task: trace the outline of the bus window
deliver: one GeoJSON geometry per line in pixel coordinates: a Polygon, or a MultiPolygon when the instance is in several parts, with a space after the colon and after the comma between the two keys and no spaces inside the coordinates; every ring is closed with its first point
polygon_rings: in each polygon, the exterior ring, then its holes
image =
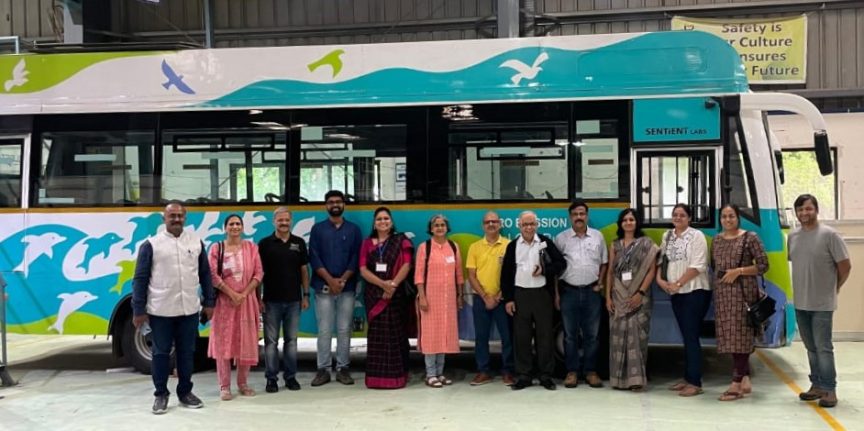
{"type": "Polygon", "coordinates": [[[20,207],[21,203],[21,188],[23,139],[8,139],[0,138],[0,207],[20,207]]]}
{"type": "Polygon", "coordinates": [[[714,152],[693,150],[684,152],[637,152],[637,165],[640,171],[637,175],[638,206],[641,210],[646,224],[653,225],[671,223],[671,216],[674,206],[679,203],[689,204],[694,212],[690,223],[697,225],[708,225],[712,223],[715,183],[714,152]]]}
{"type": "Polygon", "coordinates": [[[259,202],[284,200],[286,136],[285,130],[256,129],[218,129],[166,130],[163,134],[164,158],[162,178],[162,199],[204,203],[209,202],[259,202]]]}
{"type": "Polygon", "coordinates": [[[614,119],[585,120],[581,119],[576,121],[576,137],[572,143],[576,165],[573,180],[576,197],[587,199],[616,199],[620,197],[619,182],[619,138],[618,121],[614,119]]]}
{"type": "Polygon", "coordinates": [[[403,124],[375,124],[364,125],[303,126],[300,131],[300,200],[311,202],[322,201],[327,191],[335,189],[344,191],[350,200],[357,202],[396,201],[406,201],[407,172],[406,168],[407,126],[403,124]]]}
{"type": "Polygon", "coordinates": [[[482,125],[482,129],[452,126],[448,137],[451,170],[450,199],[459,200],[473,199],[486,200],[566,199],[568,191],[567,177],[568,153],[567,124],[562,122],[541,126],[531,124],[525,125],[503,125],[496,127],[490,124],[482,125]]]}
{"type": "Polygon", "coordinates": [[[150,202],[152,193],[154,132],[149,131],[92,131],[48,132],[41,134],[41,168],[38,192],[35,197],[37,205],[131,205],[150,202]]]}
{"type": "Polygon", "coordinates": [[[755,197],[755,190],[751,187],[753,175],[751,170],[750,157],[745,156],[746,148],[739,124],[736,119],[730,118],[729,136],[733,139],[729,143],[726,164],[726,174],[724,191],[728,194],[724,201],[738,206],[742,216],[758,224],[758,209],[755,197]]]}

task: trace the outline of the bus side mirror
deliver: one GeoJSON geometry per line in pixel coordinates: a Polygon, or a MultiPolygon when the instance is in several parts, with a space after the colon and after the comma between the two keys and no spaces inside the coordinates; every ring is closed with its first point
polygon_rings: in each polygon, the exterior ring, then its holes
{"type": "Polygon", "coordinates": [[[830,149],[828,139],[827,132],[823,131],[814,133],[814,148],[817,162],[820,172],[823,176],[832,174],[834,172],[830,149]]]}
{"type": "Polygon", "coordinates": [[[785,184],[785,174],[783,162],[783,158],[782,151],[778,150],[774,150],[774,155],[776,166],[777,166],[779,179],[781,184],[785,184]]]}

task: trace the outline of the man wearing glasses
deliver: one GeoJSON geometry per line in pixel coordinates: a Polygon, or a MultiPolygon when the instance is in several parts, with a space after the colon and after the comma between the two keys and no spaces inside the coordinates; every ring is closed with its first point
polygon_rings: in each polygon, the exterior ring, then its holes
{"type": "Polygon", "coordinates": [[[310,234],[310,260],[313,271],[311,284],[315,292],[315,308],[318,332],[317,343],[317,374],[311,383],[313,387],[323,385],[331,381],[332,353],[331,354],[332,329],[335,323],[337,332],[336,369],[336,380],[346,385],[352,385],[354,381],[349,372],[350,358],[350,342],[358,262],[358,256],[362,241],[360,229],[357,225],[343,218],[345,198],[341,191],[332,190],[325,193],[325,202],[328,218],[314,225],[310,234]]]}
{"type": "Polygon", "coordinates": [[[497,213],[491,211],[484,214],[482,227],[484,232],[484,238],[477,241],[470,246],[467,257],[466,267],[468,271],[468,279],[474,293],[472,306],[475,331],[475,356],[478,372],[470,384],[476,387],[493,381],[490,366],[489,342],[492,324],[496,326],[501,337],[502,347],[502,381],[507,386],[513,385],[513,354],[509,320],[501,300],[500,280],[501,268],[506,247],[510,240],[500,237],[501,221],[497,213]]]}
{"type": "Polygon", "coordinates": [[[566,267],[566,262],[551,239],[536,233],[538,225],[536,214],[531,211],[524,211],[519,218],[520,236],[507,245],[502,266],[501,287],[505,309],[513,318],[515,369],[518,376],[517,380],[510,388],[514,390],[520,390],[533,385],[532,369],[534,362],[533,353],[536,349],[538,371],[540,384],[547,390],[556,390],[556,385],[552,379],[555,365],[554,352],[554,292],[555,280],[566,267]]]}

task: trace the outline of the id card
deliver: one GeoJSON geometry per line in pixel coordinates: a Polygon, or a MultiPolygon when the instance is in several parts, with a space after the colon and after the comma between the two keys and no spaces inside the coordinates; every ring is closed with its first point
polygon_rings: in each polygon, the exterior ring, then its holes
{"type": "Polygon", "coordinates": [[[385,263],[376,263],[375,270],[377,272],[382,272],[382,273],[387,271],[387,264],[385,263]]]}
{"type": "Polygon", "coordinates": [[[451,256],[446,256],[445,259],[445,263],[450,264],[456,263],[455,262],[455,257],[451,256]]]}
{"type": "Polygon", "coordinates": [[[631,281],[632,279],[632,272],[628,271],[627,272],[623,272],[621,276],[622,281],[631,281]]]}

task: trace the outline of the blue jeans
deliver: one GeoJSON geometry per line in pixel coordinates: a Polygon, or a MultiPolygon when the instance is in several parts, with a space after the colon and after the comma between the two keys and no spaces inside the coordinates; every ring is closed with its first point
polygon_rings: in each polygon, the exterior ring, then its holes
{"type": "Polygon", "coordinates": [[[328,293],[315,292],[315,307],[318,333],[317,342],[317,368],[327,370],[331,369],[332,361],[331,347],[333,327],[335,322],[337,334],[337,349],[336,353],[337,369],[349,368],[350,362],[350,343],[355,297],[355,291],[344,291],[335,296],[328,293]]]}
{"type": "Polygon", "coordinates": [[[473,295],[473,318],[475,329],[475,356],[478,372],[489,374],[490,370],[489,364],[490,360],[489,345],[492,324],[495,324],[501,337],[502,347],[502,374],[512,374],[514,370],[512,338],[509,319],[503,302],[491,310],[487,310],[481,296],[473,295]]]}
{"type": "Polygon", "coordinates": [[[710,305],[712,294],[709,290],[700,289],[689,293],[671,295],[670,299],[673,311],[683,339],[685,351],[685,382],[698,387],[702,387],[702,355],[700,337],[702,323],[710,305]]]}
{"type": "Polygon", "coordinates": [[[814,387],[831,392],[836,391],[836,372],[832,341],[833,319],[833,311],[809,311],[796,309],[796,318],[802,340],[807,351],[810,369],[809,379],[814,387]]]}
{"type": "Polygon", "coordinates": [[[280,367],[278,346],[278,342],[281,330],[283,334],[283,355],[282,366],[283,376],[286,381],[295,377],[297,372],[297,340],[299,328],[300,312],[300,301],[293,302],[265,302],[264,321],[265,356],[266,371],[265,376],[267,380],[277,379],[280,367]]]}
{"type": "Polygon", "coordinates": [[[560,303],[564,336],[565,365],[567,372],[574,372],[582,374],[583,376],[596,371],[596,366],[598,350],[598,337],[602,308],[602,299],[599,293],[590,288],[573,288],[561,286],[560,291],[560,303]]]}
{"type": "Polygon", "coordinates": [[[425,354],[424,359],[426,370],[426,378],[437,376],[442,376],[444,367],[445,359],[445,353],[440,353],[438,354],[425,354]]]}
{"type": "Polygon", "coordinates": [[[194,368],[194,355],[198,333],[199,315],[194,314],[187,316],[165,317],[149,315],[149,324],[152,329],[152,363],[151,370],[152,378],[155,388],[154,396],[170,395],[167,386],[170,370],[170,353],[173,345],[176,352],[176,364],[178,379],[176,391],[179,398],[191,393],[193,385],[191,378],[194,368]]]}

